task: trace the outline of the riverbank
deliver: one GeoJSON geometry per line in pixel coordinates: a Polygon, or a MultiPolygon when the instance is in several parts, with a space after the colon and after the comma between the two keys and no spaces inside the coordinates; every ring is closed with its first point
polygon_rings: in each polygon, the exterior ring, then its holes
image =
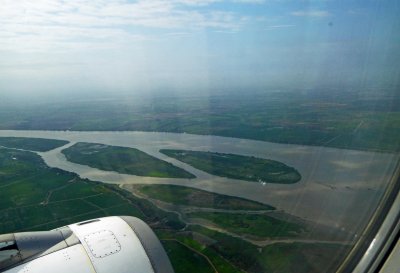
{"type": "Polygon", "coordinates": [[[39,153],[49,166],[58,168],[76,173],[83,178],[114,184],[170,184],[188,186],[213,192],[245,198],[274,206],[278,209],[299,217],[350,231],[359,229],[364,224],[379,201],[393,172],[398,156],[394,154],[367,152],[320,147],[272,143],[259,141],[211,136],[203,136],[186,134],[134,132],[79,132],[57,131],[0,131],[0,136],[27,137],[34,137],[65,140],[70,141],[69,145],[47,152],[39,153]],[[159,153],[159,149],[185,149],[226,153],[232,153],[280,161],[297,169],[302,176],[302,180],[294,185],[258,184],[251,185],[243,181],[217,177],[198,170],[186,164],[159,153]],[[81,165],[68,162],[60,151],[72,145],[76,142],[90,142],[136,148],[149,154],[172,164],[196,175],[197,179],[171,179],[142,177],[102,171],[81,165]]]}

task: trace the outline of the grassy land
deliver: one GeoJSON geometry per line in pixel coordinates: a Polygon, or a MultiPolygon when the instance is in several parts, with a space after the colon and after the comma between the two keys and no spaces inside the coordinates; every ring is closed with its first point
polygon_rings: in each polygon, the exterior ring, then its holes
{"type": "MultiPolygon", "coordinates": [[[[146,200],[135,197],[128,192],[116,186],[93,182],[80,179],[77,175],[57,169],[47,167],[39,156],[33,153],[0,148],[0,233],[5,233],[23,231],[47,230],[69,224],[94,218],[112,215],[130,215],[139,217],[147,222],[157,232],[166,233],[174,235],[186,226],[178,218],[176,214],[162,211],[146,200]]],[[[175,242],[163,241],[165,247],[177,272],[187,272],[188,268],[198,268],[204,272],[212,272],[210,265],[205,258],[189,248],[175,242]]],[[[221,273],[228,272],[238,272],[235,268],[215,253],[207,252],[203,254],[212,261],[221,273]]]]}
{"type": "Polygon", "coordinates": [[[0,137],[0,146],[33,151],[44,152],[60,147],[67,144],[69,142],[67,141],[58,140],[50,139],[33,138],[11,137],[0,137]]]}
{"type": "Polygon", "coordinates": [[[87,143],[78,143],[62,151],[69,161],[80,164],[86,165],[103,170],[135,175],[142,176],[169,178],[195,178],[195,176],[169,163],[151,156],[139,150],[132,148],[109,146],[101,144],[87,143]]]}
{"type": "Polygon", "coordinates": [[[151,198],[163,201],[171,204],[189,206],[207,208],[235,210],[271,210],[275,209],[274,207],[254,201],[249,200],[242,198],[219,194],[183,186],[169,185],[137,185],[136,189],[147,196],[151,198]]]}
{"type": "Polygon", "coordinates": [[[176,241],[164,241],[163,244],[171,260],[171,262],[174,268],[176,273],[184,273],[191,272],[202,273],[212,273],[216,272],[213,269],[204,257],[194,252],[185,246],[176,241]]]}
{"type": "Polygon", "coordinates": [[[166,150],[164,149],[159,151],[166,155],[177,159],[199,169],[214,175],[236,179],[249,181],[273,183],[286,184],[297,183],[301,178],[300,173],[295,169],[277,161],[258,158],[232,154],[227,154],[195,151],[177,150],[166,150]]]}
{"type": "Polygon", "coordinates": [[[257,256],[257,260],[265,272],[280,272],[284,273],[297,272],[334,272],[342,259],[343,259],[348,248],[339,245],[318,243],[311,244],[297,243],[293,243],[287,244],[282,243],[278,244],[272,245],[263,248],[261,253],[257,256]]]}
{"type": "Polygon", "coordinates": [[[264,272],[301,273],[335,272],[337,266],[349,250],[349,246],[333,245],[329,245],[318,243],[307,244],[299,243],[287,243],[289,244],[280,243],[264,247],[258,247],[237,238],[212,230],[197,225],[195,226],[190,226],[188,230],[198,233],[213,239],[217,242],[204,248],[213,251],[231,263],[247,272],[252,273],[264,272]]]}
{"type": "Polygon", "coordinates": [[[264,214],[229,213],[215,212],[194,212],[186,215],[191,218],[200,218],[208,220],[214,224],[230,232],[241,235],[245,234],[248,235],[253,235],[259,237],[269,238],[278,237],[295,237],[303,230],[302,226],[275,218],[264,214]]]}
{"type": "Polygon", "coordinates": [[[128,131],[155,131],[215,135],[287,143],[367,150],[376,150],[392,152],[400,150],[400,98],[398,90],[355,90],[327,88],[320,88],[313,90],[254,91],[221,93],[203,97],[199,96],[127,97],[100,98],[84,100],[61,100],[55,103],[27,101],[24,106],[20,108],[21,100],[15,103],[6,100],[0,101],[0,129],[51,130],[128,131]]]}
{"type": "Polygon", "coordinates": [[[194,238],[196,237],[193,233],[189,232],[172,233],[169,231],[157,231],[157,235],[163,242],[170,241],[177,241],[188,248],[193,250],[199,254],[201,254],[207,257],[209,262],[214,266],[219,273],[239,273],[243,271],[233,265],[219,254],[215,250],[201,242],[200,242],[194,238]]]}
{"type": "Polygon", "coordinates": [[[5,233],[13,231],[36,230],[43,230],[50,229],[78,221],[109,215],[128,215],[137,216],[150,222],[162,223],[163,228],[173,228],[180,229],[184,227],[183,223],[178,220],[176,214],[163,212],[146,200],[136,198],[115,186],[92,182],[80,179],[77,175],[57,169],[47,167],[38,155],[31,153],[0,148],[0,233],[5,233]]]}

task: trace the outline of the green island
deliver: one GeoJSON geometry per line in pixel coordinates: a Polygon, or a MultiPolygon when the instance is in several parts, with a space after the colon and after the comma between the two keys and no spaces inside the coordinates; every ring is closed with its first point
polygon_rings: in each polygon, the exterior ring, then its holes
{"type": "Polygon", "coordinates": [[[204,219],[230,232],[240,235],[251,235],[264,238],[285,237],[295,237],[300,233],[304,231],[304,228],[300,225],[282,220],[263,214],[236,213],[214,212],[200,212],[187,213],[188,218],[199,218],[204,219]]]}
{"type": "Polygon", "coordinates": [[[65,145],[68,144],[68,141],[49,139],[35,138],[13,137],[0,137],[0,145],[5,147],[25,150],[41,152],[46,152],[65,145]]]}
{"type": "Polygon", "coordinates": [[[80,164],[107,171],[114,171],[120,173],[142,176],[166,178],[187,178],[191,179],[196,177],[194,175],[182,169],[177,167],[172,164],[156,158],[145,153],[137,149],[131,148],[104,145],[101,144],[80,142],[62,151],[62,152],[69,161],[80,164]]]}
{"type": "Polygon", "coordinates": [[[181,186],[173,185],[137,185],[133,186],[141,193],[148,197],[172,204],[176,205],[191,206],[205,208],[236,210],[250,210],[254,211],[265,210],[275,210],[273,206],[268,205],[258,202],[242,198],[219,194],[193,188],[181,186]]]}
{"type": "Polygon", "coordinates": [[[300,173],[295,169],[277,161],[252,157],[233,154],[228,154],[208,152],[181,150],[173,150],[163,149],[159,151],[166,155],[186,163],[196,168],[214,175],[230,178],[248,181],[285,184],[291,184],[300,181],[301,177],[300,173]]]}
{"type": "MultiPolygon", "coordinates": [[[[338,261],[342,256],[346,254],[349,247],[345,245],[317,243],[302,244],[298,243],[278,243],[261,247],[250,243],[242,239],[198,225],[188,225],[178,216],[177,212],[167,212],[145,198],[139,198],[128,191],[115,185],[110,185],[79,178],[76,174],[53,168],[48,167],[38,155],[32,152],[4,148],[0,148],[0,233],[42,230],[48,230],[72,223],[100,217],[115,215],[129,215],[141,218],[153,228],[161,240],[177,273],[182,273],[194,268],[207,272],[231,273],[250,272],[248,273],[284,272],[315,273],[338,261]]],[[[292,232],[290,227],[287,232],[292,232]]]]}

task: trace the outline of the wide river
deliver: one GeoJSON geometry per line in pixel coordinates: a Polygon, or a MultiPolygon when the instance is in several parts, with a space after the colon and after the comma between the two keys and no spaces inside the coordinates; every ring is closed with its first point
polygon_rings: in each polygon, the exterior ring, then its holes
{"type": "Polygon", "coordinates": [[[72,142],[63,147],[44,153],[39,153],[48,165],[76,173],[81,177],[106,183],[123,184],[139,184],[143,183],[184,185],[219,193],[242,197],[273,205],[279,209],[299,217],[354,232],[364,224],[380,200],[394,172],[399,155],[395,154],[358,151],[321,147],[281,144],[259,141],[213,136],[152,132],[82,132],[60,131],[24,131],[0,130],[0,136],[17,137],[33,137],[66,140],[72,142]],[[302,174],[302,181],[291,185],[275,184],[264,184],[217,177],[195,169],[190,166],[159,153],[159,149],[181,149],[241,154],[276,160],[284,163],[297,169],[302,174]],[[197,179],[174,179],[142,177],[103,171],[86,166],[72,163],[67,160],[60,151],[77,142],[89,142],[128,147],[134,147],[163,160],[167,161],[196,175],[197,179]]]}

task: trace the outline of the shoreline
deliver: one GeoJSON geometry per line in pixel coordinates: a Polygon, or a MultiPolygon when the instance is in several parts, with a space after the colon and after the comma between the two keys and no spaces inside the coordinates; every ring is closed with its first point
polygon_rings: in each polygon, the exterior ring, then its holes
{"type": "Polygon", "coordinates": [[[192,187],[217,193],[240,197],[271,205],[288,213],[304,219],[328,224],[334,227],[350,230],[355,229],[366,221],[370,213],[365,208],[376,206],[385,188],[394,169],[394,163],[399,157],[394,154],[390,154],[290,144],[281,144],[241,139],[186,134],[143,132],[129,132],[33,131],[20,131],[0,130],[0,136],[17,137],[34,137],[66,140],[71,143],[48,152],[39,153],[47,165],[76,173],[83,178],[105,183],[120,184],[172,184],[192,187]],[[286,185],[282,184],[268,184],[264,185],[219,177],[200,171],[182,162],[172,159],[162,154],[158,151],[165,148],[196,150],[238,154],[276,160],[292,166],[298,170],[302,176],[302,180],[298,183],[286,185]],[[71,163],[62,155],[61,151],[76,142],[89,142],[109,145],[135,148],[190,172],[198,177],[194,179],[158,178],[142,177],[102,171],[82,165],[71,163]]]}

